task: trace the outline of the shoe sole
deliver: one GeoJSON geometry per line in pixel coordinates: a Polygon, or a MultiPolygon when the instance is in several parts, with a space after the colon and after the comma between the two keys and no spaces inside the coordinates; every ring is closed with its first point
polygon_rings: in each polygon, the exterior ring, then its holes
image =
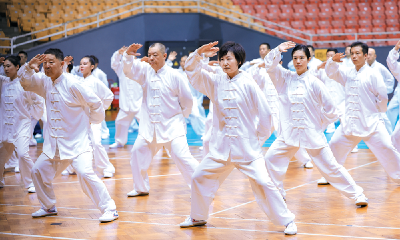
{"type": "Polygon", "coordinates": [[[328,183],[318,183],[318,185],[330,185],[329,181],[328,183]]]}
{"type": "Polygon", "coordinates": [[[355,206],[368,206],[368,202],[359,202],[355,204],[357,205],[355,206]]]}
{"type": "Polygon", "coordinates": [[[98,220],[102,223],[111,222],[116,220],[120,217],[117,217],[111,220],[98,220]]]}
{"type": "Polygon", "coordinates": [[[48,214],[39,216],[32,216],[33,218],[37,218],[49,216],[58,215],[58,213],[52,213],[48,214]]]}
{"type": "Polygon", "coordinates": [[[139,193],[141,194],[133,195],[128,195],[126,196],[131,197],[144,196],[149,195],[149,193],[139,193]]]}
{"type": "Polygon", "coordinates": [[[199,224],[195,224],[188,226],[180,226],[180,228],[187,228],[191,227],[202,226],[207,224],[207,222],[199,224]]]}
{"type": "Polygon", "coordinates": [[[285,231],[285,235],[296,235],[297,233],[298,232],[294,233],[286,233],[285,231]]]}

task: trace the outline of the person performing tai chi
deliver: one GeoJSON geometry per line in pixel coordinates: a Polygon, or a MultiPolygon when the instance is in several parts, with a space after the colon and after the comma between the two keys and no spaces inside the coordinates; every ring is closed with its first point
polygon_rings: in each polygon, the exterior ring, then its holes
{"type": "MultiPolygon", "coordinates": [[[[345,104],[345,113],[341,120],[341,124],[332,137],[330,143],[332,151],[339,164],[344,165],[347,156],[357,143],[363,140],[374,154],[383,167],[386,172],[394,182],[400,183],[400,154],[393,146],[390,136],[385,127],[382,114],[386,112],[387,106],[387,89],[381,75],[375,71],[365,62],[368,54],[368,47],[365,43],[359,42],[354,42],[351,46],[351,56],[354,66],[353,68],[347,68],[339,64],[344,57],[343,53],[338,53],[326,62],[325,70],[328,77],[338,82],[344,86],[346,95],[345,104]]],[[[332,184],[331,180],[326,180],[332,184]]]]}
{"type": "Polygon", "coordinates": [[[93,155],[89,137],[91,130],[90,124],[99,124],[105,117],[102,101],[90,88],[82,84],[71,75],[63,73],[64,59],[62,50],[49,48],[42,55],[38,55],[22,68],[18,73],[22,87],[27,91],[31,91],[45,98],[48,122],[45,127],[45,141],[43,145],[43,151],[34,164],[32,171],[32,177],[37,192],[37,196],[42,208],[32,214],[32,217],[42,217],[52,215],[57,215],[56,199],[51,182],[71,163],[76,172],[83,191],[92,201],[101,212],[100,222],[109,222],[118,218],[115,202],[110,196],[105,185],[93,171],[92,164],[93,155]],[[35,73],[42,62],[46,73],[35,73]]]}
{"type": "MultiPolygon", "coordinates": [[[[400,64],[398,61],[399,58],[400,40],[395,46],[389,53],[387,59],[387,65],[389,69],[398,82],[399,80],[400,82],[400,64]]],[[[393,145],[399,152],[400,148],[400,124],[396,124],[395,129],[391,137],[393,145]]],[[[389,104],[388,109],[393,101],[397,101],[397,116],[399,112],[399,101],[398,97],[400,97],[397,91],[393,97],[390,103],[389,104]]],[[[398,88],[397,86],[396,91],[398,88]]]]}
{"type": "Polygon", "coordinates": [[[122,60],[123,54],[127,47],[123,47],[114,53],[111,59],[111,67],[115,72],[119,79],[120,88],[119,103],[119,111],[116,118],[115,123],[115,143],[111,144],[109,148],[119,148],[124,147],[128,140],[128,131],[132,121],[136,121],[134,117],[138,118],[138,114],[141,107],[142,102],[143,92],[141,86],[137,82],[130,79],[125,76],[123,70],[123,64],[122,60]]]}
{"type": "Polygon", "coordinates": [[[175,70],[169,67],[165,64],[166,54],[164,45],[160,43],[154,43],[149,47],[148,56],[148,63],[142,62],[135,57],[141,55],[136,51],[141,48],[142,44],[133,44],[128,47],[123,56],[123,69],[125,76],[136,81],[143,88],[143,99],[139,129],[139,134],[132,149],[131,161],[130,161],[133,177],[134,185],[134,189],[128,193],[128,197],[132,197],[144,195],[148,195],[150,190],[149,179],[147,171],[154,156],[163,146],[170,152],[172,157],[186,182],[190,188],[191,177],[195,169],[198,165],[198,161],[191,155],[187,141],[186,134],[186,126],[185,117],[187,118],[191,112],[193,105],[193,98],[187,81],[175,70]]]}
{"type": "Polygon", "coordinates": [[[269,177],[263,158],[259,140],[270,134],[272,123],[272,116],[266,99],[263,93],[249,74],[239,69],[245,60],[245,51],[239,43],[229,42],[222,45],[218,55],[220,65],[224,72],[220,74],[214,74],[203,68],[202,60],[205,54],[216,53],[219,49],[215,46],[219,42],[212,42],[201,47],[191,54],[186,61],[185,68],[189,79],[194,88],[208,96],[214,104],[212,135],[209,145],[209,153],[201,162],[192,177],[191,202],[191,212],[189,217],[179,225],[183,228],[202,225],[206,224],[209,216],[209,207],[219,187],[229,174],[235,167],[248,177],[257,202],[274,224],[286,226],[285,234],[293,235],[297,233],[297,228],[294,222],[295,215],[291,213],[276,187],[269,177]]]}
{"type": "Polygon", "coordinates": [[[31,113],[39,117],[43,112],[43,106],[41,101],[37,101],[37,95],[32,92],[24,91],[20,83],[20,79],[17,73],[21,66],[19,56],[8,56],[4,62],[4,69],[6,76],[0,76],[0,109],[1,113],[0,122],[1,123],[0,130],[0,188],[4,187],[4,167],[6,162],[10,159],[14,151],[19,164],[21,175],[21,179],[25,188],[31,193],[35,193],[35,189],[31,175],[31,171],[34,164],[29,154],[29,141],[32,134],[31,121],[31,113]]]}
{"type": "Polygon", "coordinates": [[[349,198],[355,200],[356,205],[364,206],[368,205],[368,200],[363,193],[363,189],[357,185],[346,169],[337,162],[327,142],[324,132],[328,124],[334,122],[338,117],[333,99],[331,97],[328,90],[322,82],[310,73],[307,67],[311,57],[309,49],[304,45],[297,45],[292,42],[284,42],[270,52],[265,58],[265,66],[270,77],[275,86],[280,98],[280,107],[279,111],[280,121],[278,137],[273,143],[266,153],[265,158],[268,171],[272,179],[285,199],[286,193],[283,187],[283,182],[290,160],[301,145],[307,152],[322,175],[336,188],[344,195],[349,198]],[[282,52],[287,52],[289,48],[294,48],[291,54],[297,72],[292,72],[283,68],[279,64],[282,52]]]}

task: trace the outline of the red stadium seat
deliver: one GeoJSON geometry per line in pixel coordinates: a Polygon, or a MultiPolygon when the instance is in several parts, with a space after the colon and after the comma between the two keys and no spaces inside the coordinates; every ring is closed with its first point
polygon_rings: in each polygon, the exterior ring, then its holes
{"type": "Polygon", "coordinates": [[[372,20],[372,16],[371,12],[359,11],[359,13],[358,11],[359,19],[364,20],[372,20]]]}
{"type": "Polygon", "coordinates": [[[342,20],[335,20],[331,22],[333,28],[336,29],[344,29],[345,27],[344,21],[342,20]]]}
{"type": "Polygon", "coordinates": [[[291,27],[295,29],[301,30],[305,29],[304,21],[292,21],[291,23],[291,27]]]}
{"type": "Polygon", "coordinates": [[[319,19],[325,21],[330,21],[332,20],[332,16],[330,12],[322,12],[318,14],[319,19]]]}
{"type": "Polygon", "coordinates": [[[388,34],[388,38],[399,39],[400,37],[400,33],[393,33],[396,32],[400,32],[400,27],[387,27],[386,30],[386,32],[391,32],[388,34]]]}
{"type": "Polygon", "coordinates": [[[347,12],[358,12],[358,9],[357,4],[353,3],[345,3],[345,4],[344,6],[347,12]]]}
{"type": "MultiPolygon", "coordinates": [[[[373,37],[375,39],[385,39],[387,38],[387,34],[374,34],[373,37]]],[[[386,32],[385,29],[386,28],[380,27],[374,27],[372,30],[372,32],[386,32]]]]}
{"type": "Polygon", "coordinates": [[[333,2],[332,7],[335,11],[338,9],[344,9],[344,4],[342,3],[334,3],[333,2]]]}
{"type": "Polygon", "coordinates": [[[271,3],[271,1],[269,0],[257,0],[258,5],[264,5],[264,6],[272,4],[271,3]]]}
{"type": "Polygon", "coordinates": [[[267,20],[270,21],[275,22],[279,21],[279,15],[274,13],[269,13],[265,14],[267,20]]]}
{"type": "Polygon", "coordinates": [[[268,34],[276,36],[276,33],[272,30],[268,30],[271,29],[278,30],[279,30],[279,27],[273,24],[264,22],[263,25],[268,28],[270,29],[268,29],[266,29],[266,33],[268,33],[268,34]]]}
{"type": "Polygon", "coordinates": [[[372,12],[373,11],[380,11],[384,12],[385,11],[385,7],[384,7],[383,3],[378,2],[375,2],[371,3],[372,12]]]}
{"type": "Polygon", "coordinates": [[[318,7],[318,5],[314,4],[308,4],[307,3],[306,8],[308,12],[317,13],[320,11],[318,7]]]}
{"type": "MultiPolygon", "coordinates": [[[[391,11],[389,10],[394,11],[398,11],[398,6],[394,4],[392,5],[386,5],[387,3],[385,3],[385,9],[387,11],[391,11]]],[[[388,2],[388,3],[392,3],[393,2],[388,2]]]]}
{"type": "Polygon", "coordinates": [[[307,20],[310,21],[314,21],[318,19],[318,14],[314,12],[307,12],[305,15],[307,20]]]}
{"type": "Polygon", "coordinates": [[[257,5],[258,4],[256,0],[244,0],[247,6],[248,5],[257,5]]]}
{"type": "Polygon", "coordinates": [[[387,45],[392,46],[396,45],[398,41],[396,40],[392,41],[387,41],[387,45]]]}
{"type": "MultiPolygon", "coordinates": [[[[350,33],[354,34],[358,32],[357,31],[356,29],[345,29],[345,33],[349,34],[350,33]]],[[[346,39],[349,40],[355,40],[355,35],[346,35],[346,39]]]]}
{"type": "Polygon", "coordinates": [[[356,21],[350,20],[346,20],[345,23],[347,29],[350,29],[357,30],[358,26],[358,22],[356,21]]]}
{"type": "MultiPolygon", "coordinates": [[[[331,33],[333,34],[337,34],[344,33],[344,28],[340,29],[331,29],[331,33]]],[[[337,36],[332,36],[333,40],[344,40],[347,38],[343,35],[335,35],[337,36]]]]}
{"type": "MultiPolygon", "coordinates": [[[[359,34],[365,33],[369,33],[373,31],[372,30],[371,28],[359,28],[358,31],[359,34]]],[[[359,35],[359,37],[358,35],[359,39],[372,39],[373,37],[373,35],[359,35]]]]}
{"type": "Polygon", "coordinates": [[[284,4],[291,5],[295,4],[297,2],[294,0],[283,0],[284,4]]]}
{"type": "Polygon", "coordinates": [[[357,21],[359,20],[358,12],[347,12],[345,16],[346,18],[346,20],[350,20],[357,21]]]}
{"type": "Polygon", "coordinates": [[[399,25],[399,20],[397,19],[386,19],[386,23],[387,27],[398,27],[400,24],[399,25]]]}
{"type": "Polygon", "coordinates": [[[275,9],[281,11],[279,5],[271,4],[272,5],[267,5],[266,7],[269,12],[271,12],[271,10],[275,9]]]}
{"type": "Polygon", "coordinates": [[[295,13],[291,14],[293,15],[293,20],[298,21],[305,21],[306,19],[305,14],[301,13],[295,13]]]}
{"type": "Polygon", "coordinates": [[[372,21],[373,27],[379,27],[381,28],[386,27],[386,23],[385,20],[379,19],[375,19],[372,21]]]}
{"type": "Polygon", "coordinates": [[[338,42],[340,43],[331,43],[331,48],[345,48],[346,47],[346,43],[338,42]]]}
{"type": "Polygon", "coordinates": [[[317,41],[328,41],[332,40],[332,36],[330,35],[330,31],[327,29],[318,29],[317,32],[317,34],[327,34],[323,36],[317,36],[317,41]]]}
{"type": "Polygon", "coordinates": [[[359,5],[359,11],[370,12],[373,10],[369,7],[360,7],[359,5]]]}
{"type": "Polygon", "coordinates": [[[332,9],[332,4],[330,3],[321,3],[318,5],[321,11],[324,11],[322,10],[326,8],[329,9],[330,12],[332,9]]]}
{"type": "Polygon", "coordinates": [[[345,20],[344,12],[333,12],[332,15],[333,20],[345,20]]]}
{"type": "Polygon", "coordinates": [[[385,12],[379,11],[372,11],[372,18],[375,19],[385,19],[386,17],[385,12]]]}
{"type": "Polygon", "coordinates": [[[385,11],[386,18],[389,19],[398,19],[399,17],[399,13],[396,11],[385,11]]]}
{"type": "Polygon", "coordinates": [[[286,12],[283,10],[289,9],[293,11],[293,10],[291,5],[282,4],[281,6],[280,4],[280,8],[282,12],[286,12]]]}
{"type": "Polygon", "coordinates": [[[346,0],[334,0],[334,3],[340,3],[345,4],[346,2],[346,0]]]}
{"type": "Polygon", "coordinates": [[[331,27],[331,22],[329,21],[318,21],[318,25],[320,29],[330,29],[331,27]]]}
{"type": "Polygon", "coordinates": [[[265,5],[255,5],[254,8],[256,10],[257,14],[258,12],[267,11],[267,9],[265,5]]]}
{"type": "Polygon", "coordinates": [[[300,13],[305,14],[307,11],[305,7],[303,6],[305,5],[294,5],[293,8],[295,13],[300,13]]]}
{"type": "Polygon", "coordinates": [[[359,27],[362,28],[372,28],[372,21],[368,20],[359,20],[359,27]]]}
{"type": "Polygon", "coordinates": [[[281,13],[279,16],[280,21],[291,21],[293,16],[292,14],[288,13],[281,13]]]}
{"type": "Polygon", "coordinates": [[[305,23],[306,29],[310,29],[314,30],[318,29],[317,22],[315,21],[305,21],[305,23]]]}

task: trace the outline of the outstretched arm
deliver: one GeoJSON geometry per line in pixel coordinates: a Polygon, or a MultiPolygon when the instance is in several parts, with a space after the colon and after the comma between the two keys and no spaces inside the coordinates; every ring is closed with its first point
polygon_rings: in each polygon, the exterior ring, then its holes
{"type": "Polygon", "coordinates": [[[342,85],[345,86],[347,79],[345,67],[339,65],[340,62],[344,62],[341,60],[346,57],[343,53],[336,53],[332,58],[328,59],[326,64],[325,66],[325,70],[328,77],[336,81],[342,85]]]}
{"type": "Polygon", "coordinates": [[[400,81],[400,63],[397,61],[399,58],[400,40],[390,52],[387,58],[387,64],[389,69],[393,75],[397,80],[398,81],[400,81]]]}
{"type": "Polygon", "coordinates": [[[126,77],[132,79],[142,85],[145,83],[146,79],[146,74],[148,70],[150,67],[150,65],[137,59],[136,57],[140,56],[142,54],[137,53],[137,50],[141,48],[144,45],[134,43],[129,46],[126,50],[123,56],[123,71],[126,77]]]}
{"type": "Polygon", "coordinates": [[[31,91],[35,93],[44,98],[46,98],[46,91],[44,86],[44,82],[47,77],[47,76],[42,73],[39,72],[39,65],[45,61],[45,55],[37,55],[29,61],[29,64],[24,64],[18,71],[18,76],[20,79],[20,83],[22,87],[23,87],[25,91],[31,91]],[[34,73],[36,71],[39,73],[34,73]]]}

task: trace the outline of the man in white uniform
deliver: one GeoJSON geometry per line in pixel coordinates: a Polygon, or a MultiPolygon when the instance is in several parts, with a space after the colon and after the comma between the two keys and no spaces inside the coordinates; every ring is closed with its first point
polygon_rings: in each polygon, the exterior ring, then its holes
{"type": "Polygon", "coordinates": [[[328,60],[325,69],[328,77],[338,82],[344,86],[346,95],[345,104],[345,113],[341,119],[341,124],[332,137],[330,143],[332,151],[339,164],[344,165],[347,156],[354,147],[363,139],[369,148],[374,154],[392,180],[397,183],[400,183],[400,154],[394,147],[387,131],[381,113],[385,113],[387,108],[387,89],[381,75],[369,66],[366,61],[368,53],[368,46],[364,43],[360,42],[356,42],[351,45],[351,55],[354,66],[353,68],[347,68],[340,65],[341,59],[345,57],[342,53],[335,54],[335,56],[328,60]]]}
{"type": "Polygon", "coordinates": [[[322,65],[322,61],[316,58],[315,57],[315,50],[313,46],[311,45],[307,45],[307,46],[309,50],[311,55],[311,59],[308,64],[308,68],[311,69],[309,70],[317,68],[321,63],[322,65]]]}
{"type": "Polygon", "coordinates": [[[269,52],[271,50],[270,45],[269,43],[261,43],[259,47],[259,52],[260,58],[254,59],[252,61],[248,61],[243,64],[240,69],[245,71],[249,72],[249,69],[252,68],[257,67],[258,64],[262,63],[264,58],[269,52]]]}
{"type": "MultiPolygon", "coordinates": [[[[397,80],[398,81],[400,81],[400,64],[398,61],[399,58],[400,40],[396,45],[389,53],[387,59],[387,65],[391,72],[397,80]]],[[[396,124],[396,126],[392,135],[392,142],[398,151],[400,150],[400,124],[396,124]]],[[[388,108],[392,107],[392,109],[396,108],[397,112],[397,116],[395,117],[394,122],[398,119],[397,118],[399,111],[399,97],[398,88],[397,86],[395,94],[389,104],[388,108]],[[396,107],[394,103],[391,107],[392,102],[395,102],[397,106],[396,107]]]]}
{"type": "Polygon", "coordinates": [[[165,60],[167,56],[164,45],[160,43],[155,43],[150,46],[148,53],[149,64],[136,59],[138,49],[143,46],[140,44],[131,44],[123,55],[123,67],[125,76],[134,80],[141,85],[143,92],[143,102],[140,116],[139,135],[132,149],[131,165],[134,183],[134,190],[128,193],[128,197],[133,197],[143,195],[148,195],[150,189],[147,171],[154,156],[163,146],[171,153],[172,157],[187,183],[190,187],[191,177],[198,164],[197,160],[191,155],[187,142],[186,133],[186,124],[185,117],[188,118],[193,106],[193,98],[187,80],[185,80],[179,72],[165,65],[165,60]]]}
{"type": "Polygon", "coordinates": [[[349,44],[347,47],[346,45],[345,52],[345,58],[342,59],[341,65],[347,67],[353,68],[354,66],[354,65],[351,59],[351,54],[350,52],[351,48],[349,44]]]}
{"type": "Polygon", "coordinates": [[[60,174],[70,163],[77,173],[82,189],[103,214],[99,220],[103,222],[113,221],[118,218],[115,203],[111,198],[104,183],[98,177],[92,169],[92,150],[89,137],[91,123],[100,123],[104,118],[104,109],[101,101],[92,90],[81,84],[71,75],[63,74],[64,57],[60,49],[47,49],[43,55],[38,55],[27,64],[24,69],[20,69],[19,74],[21,78],[20,82],[25,91],[32,91],[46,99],[48,124],[46,125],[45,140],[42,153],[35,162],[32,171],[32,176],[38,198],[42,208],[32,214],[32,217],[42,217],[57,214],[56,199],[52,186],[53,179],[60,174]],[[35,73],[34,69],[38,71],[39,65],[43,62],[45,73],[35,73]],[[84,110],[90,108],[89,114],[84,110]]]}
{"type": "Polygon", "coordinates": [[[116,130],[115,131],[115,143],[111,144],[109,148],[118,148],[123,147],[127,143],[128,137],[128,130],[132,122],[135,121],[135,117],[138,118],[138,114],[141,107],[142,102],[143,92],[141,86],[137,82],[126,77],[123,72],[123,64],[122,60],[123,54],[127,47],[123,47],[114,53],[111,59],[111,67],[115,72],[119,79],[119,87],[120,91],[119,100],[119,111],[115,123],[116,130]]]}

